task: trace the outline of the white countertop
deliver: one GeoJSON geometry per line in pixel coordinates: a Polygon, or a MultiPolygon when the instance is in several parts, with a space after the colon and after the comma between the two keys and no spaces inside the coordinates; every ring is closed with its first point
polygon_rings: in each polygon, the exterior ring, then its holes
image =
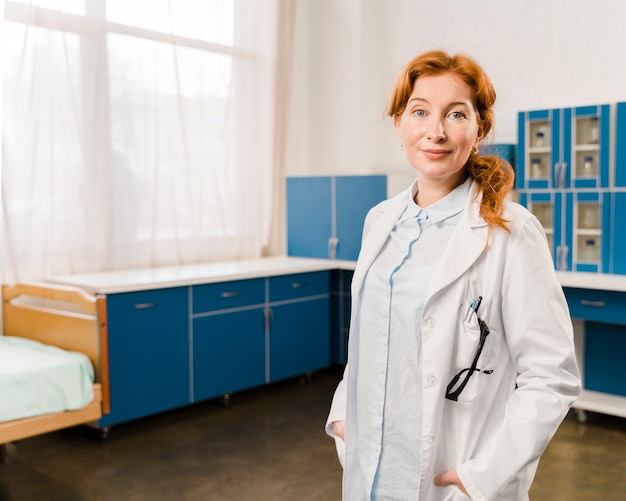
{"type": "Polygon", "coordinates": [[[221,282],[245,279],[336,269],[353,270],[356,263],[351,261],[278,256],[264,258],[163,267],[52,276],[45,279],[45,282],[79,287],[92,294],[107,294],[221,282]]]}
{"type": "MultiPolygon", "coordinates": [[[[53,276],[46,278],[46,282],[79,287],[92,294],[108,294],[161,288],[193,285],[290,274],[337,269],[354,270],[356,263],[352,261],[293,257],[287,256],[279,256],[253,259],[205,263],[176,266],[53,276]]],[[[626,275],[615,275],[596,273],[570,272],[557,272],[557,277],[563,287],[616,291],[626,292],[626,275]]]]}
{"type": "Polygon", "coordinates": [[[615,275],[599,273],[581,272],[557,272],[557,278],[563,287],[613,291],[617,291],[626,292],[626,275],[615,275]]]}

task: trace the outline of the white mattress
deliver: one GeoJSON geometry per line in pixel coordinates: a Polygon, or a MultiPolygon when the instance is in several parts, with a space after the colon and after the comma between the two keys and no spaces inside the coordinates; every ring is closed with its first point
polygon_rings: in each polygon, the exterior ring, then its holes
{"type": "Polygon", "coordinates": [[[94,369],[88,357],[81,353],[71,352],[30,340],[16,337],[0,336],[0,422],[69,410],[75,410],[86,406],[93,398],[94,369]]]}

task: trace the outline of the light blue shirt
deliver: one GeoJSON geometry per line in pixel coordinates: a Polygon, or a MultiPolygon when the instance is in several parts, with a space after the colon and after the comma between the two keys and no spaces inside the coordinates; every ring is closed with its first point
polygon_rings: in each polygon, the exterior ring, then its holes
{"type": "Polygon", "coordinates": [[[417,499],[420,483],[422,434],[421,353],[421,319],[429,283],[436,265],[444,250],[461,216],[472,181],[468,180],[448,195],[426,209],[421,208],[413,201],[417,190],[417,181],[413,185],[405,211],[394,227],[381,251],[366,274],[361,295],[360,367],[357,387],[359,438],[362,466],[367,478],[373,478],[372,500],[417,499]]]}

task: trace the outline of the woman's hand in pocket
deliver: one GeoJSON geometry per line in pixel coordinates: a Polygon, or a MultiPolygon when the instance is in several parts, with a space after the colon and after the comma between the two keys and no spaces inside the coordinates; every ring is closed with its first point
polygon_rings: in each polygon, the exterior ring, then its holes
{"type": "Polygon", "coordinates": [[[339,437],[343,440],[345,441],[345,430],[346,422],[345,420],[341,420],[339,421],[334,421],[332,424],[332,429],[334,434],[339,437]]]}
{"type": "Polygon", "coordinates": [[[456,469],[442,474],[435,477],[434,482],[435,485],[442,487],[450,485],[456,485],[466,496],[470,497],[468,492],[466,490],[459,478],[456,469]]]}

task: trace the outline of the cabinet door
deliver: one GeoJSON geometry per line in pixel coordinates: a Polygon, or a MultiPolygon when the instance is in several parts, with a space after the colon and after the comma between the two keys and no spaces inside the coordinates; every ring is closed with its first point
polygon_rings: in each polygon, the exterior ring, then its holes
{"type": "Polygon", "coordinates": [[[368,175],[366,176],[337,176],[334,180],[334,192],[335,200],[333,210],[335,225],[334,233],[336,249],[333,253],[333,245],[328,245],[332,253],[328,257],[333,258],[356,261],[360,251],[363,226],[368,211],[380,202],[386,199],[387,193],[386,175],[368,175]]]}
{"type": "Polygon", "coordinates": [[[626,348],[626,328],[622,325],[616,325],[604,323],[585,322],[584,368],[584,389],[621,396],[626,396],[626,381],[624,377],[624,368],[626,348]]]}
{"type": "Polygon", "coordinates": [[[571,250],[571,213],[567,213],[565,201],[568,195],[561,192],[543,191],[520,191],[519,202],[535,215],[544,228],[549,247],[553,257],[555,269],[560,270],[570,270],[572,265],[571,250]]]}
{"type": "Polygon", "coordinates": [[[233,311],[193,319],[193,400],[198,401],[211,398],[261,385],[265,383],[265,343],[264,312],[263,308],[254,308],[249,310],[233,311]]]}
{"type": "Polygon", "coordinates": [[[287,179],[287,239],[288,255],[295,256],[321,258],[329,258],[329,252],[328,246],[333,236],[331,177],[294,177],[287,179]]]}
{"type": "Polygon", "coordinates": [[[330,366],[330,275],[328,271],[271,277],[269,282],[270,319],[269,326],[269,381],[276,381],[330,366]]]}
{"type": "Polygon", "coordinates": [[[534,189],[561,188],[566,187],[569,176],[569,149],[565,147],[563,140],[564,134],[567,135],[571,127],[571,110],[539,110],[527,112],[520,112],[518,116],[518,133],[519,139],[516,183],[518,189],[534,189]]]}
{"type": "Polygon", "coordinates": [[[609,143],[610,105],[600,105],[575,108],[572,113],[572,125],[571,140],[566,141],[572,146],[571,158],[572,164],[571,171],[571,185],[575,188],[606,188],[609,184],[609,143]]]}
{"type": "Polygon", "coordinates": [[[145,416],[188,404],[190,400],[188,298],[187,287],[107,295],[111,397],[111,413],[100,420],[99,425],[104,426],[145,416]]]}
{"type": "Polygon", "coordinates": [[[353,272],[349,270],[333,270],[331,273],[331,318],[330,322],[331,328],[331,363],[338,365],[345,365],[347,361],[351,301],[350,288],[353,272]]]}
{"type": "Polygon", "coordinates": [[[567,195],[567,219],[572,221],[571,241],[567,243],[572,250],[572,271],[585,272],[608,272],[610,257],[610,223],[611,201],[609,192],[576,192],[567,195]]]}
{"type": "Polygon", "coordinates": [[[265,312],[265,289],[266,279],[260,278],[193,286],[192,291],[192,348],[193,400],[197,401],[215,397],[260,385],[265,382],[266,374],[265,312]]]}
{"type": "Polygon", "coordinates": [[[328,367],[330,363],[329,308],[329,299],[326,297],[287,304],[272,306],[272,317],[269,347],[270,381],[273,382],[328,367]]]}

